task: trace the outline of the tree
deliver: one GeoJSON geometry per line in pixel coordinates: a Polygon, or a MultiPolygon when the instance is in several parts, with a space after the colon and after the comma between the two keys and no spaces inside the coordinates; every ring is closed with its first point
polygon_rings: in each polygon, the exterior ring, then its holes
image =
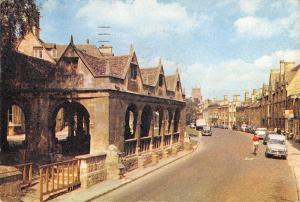
{"type": "Polygon", "coordinates": [[[29,30],[35,25],[38,29],[39,23],[39,19],[40,15],[38,7],[35,0],[0,0],[0,65],[0,147],[2,151],[7,150],[8,146],[6,135],[7,128],[4,123],[2,119],[7,119],[5,111],[7,112],[7,109],[4,105],[3,101],[7,94],[4,88],[5,84],[5,76],[9,71],[13,71],[15,65],[14,53],[18,39],[21,39],[26,33],[29,30]]]}
{"type": "Polygon", "coordinates": [[[197,112],[198,108],[197,103],[192,101],[193,100],[189,99],[187,100],[186,101],[186,125],[188,125],[196,121],[197,116],[197,112]]]}

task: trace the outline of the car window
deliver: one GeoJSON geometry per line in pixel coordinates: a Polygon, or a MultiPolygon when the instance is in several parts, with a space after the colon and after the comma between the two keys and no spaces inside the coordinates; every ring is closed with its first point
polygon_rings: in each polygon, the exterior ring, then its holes
{"type": "Polygon", "coordinates": [[[285,143],[285,141],[283,140],[274,139],[270,139],[269,142],[271,144],[280,144],[284,145],[285,143]]]}

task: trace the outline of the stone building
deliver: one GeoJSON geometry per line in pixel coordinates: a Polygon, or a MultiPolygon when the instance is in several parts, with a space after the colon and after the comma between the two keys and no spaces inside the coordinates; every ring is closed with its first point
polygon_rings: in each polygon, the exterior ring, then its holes
{"type": "Polygon", "coordinates": [[[8,151],[7,130],[7,119],[10,106],[16,105],[21,108],[24,114],[25,134],[25,140],[22,146],[23,160],[33,159],[40,160],[44,156],[51,161],[55,161],[63,155],[63,159],[72,158],[79,154],[97,155],[107,150],[110,145],[114,145],[130,161],[125,161],[126,168],[131,169],[137,167],[139,158],[156,153],[162,154],[166,151],[176,151],[182,146],[185,127],[185,103],[180,76],[178,71],[173,75],[165,76],[162,62],[154,67],[141,69],[133,46],[127,55],[114,56],[111,46],[103,46],[97,47],[89,44],[75,45],[72,35],[69,45],[46,43],[39,39],[38,33],[29,33],[19,43],[14,57],[18,65],[14,66],[13,71],[6,69],[4,83],[4,90],[3,105],[1,109],[1,152],[8,151]],[[67,137],[62,140],[56,134],[57,126],[61,120],[67,127],[67,137]]]}
{"type": "Polygon", "coordinates": [[[209,125],[224,125],[228,126],[229,122],[229,103],[227,95],[224,95],[224,96],[223,100],[219,100],[213,99],[215,100],[210,100],[208,99],[204,101],[204,105],[203,114],[204,118],[209,125]]]}

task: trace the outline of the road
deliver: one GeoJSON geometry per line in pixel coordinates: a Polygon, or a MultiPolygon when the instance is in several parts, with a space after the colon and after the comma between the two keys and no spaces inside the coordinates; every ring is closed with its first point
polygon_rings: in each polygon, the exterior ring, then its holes
{"type": "Polygon", "coordinates": [[[260,144],[259,153],[256,157],[251,152],[252,146],[251,139],[252,135],[235,131],[219,129],[214,129],[212,137],[200,137],[201,144],[198,151],[183,159],[161,169],[128,185],[114,191],[95,200],[96,201],[196,201],[294,201],[298,201],[296,182],[292,170],[288,165],[287,160],[277,159],[267,159],[264,155],[264,146],[260,144]]]}

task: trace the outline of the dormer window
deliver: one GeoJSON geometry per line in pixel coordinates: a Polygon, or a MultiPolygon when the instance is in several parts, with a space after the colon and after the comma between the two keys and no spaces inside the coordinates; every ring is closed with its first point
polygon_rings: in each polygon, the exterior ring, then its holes
{"type": "Polygon", "coordinates": [[[42,47],[34,47],[33,50],[33,56],[38,58],[42,58],[42,47]]]}
{"type": "Polygon", "coordinates": [[[163,85],[163,78],[164,78],[162,74],[160,74],[159,77],[159,87],[162,87],[163,85]]]}
{"type": "Polygon", "coordinates": [[[134,81],[137,77],[137,66],[133,64],[131,64],[131,79],[134,79],[134,81]]]}

